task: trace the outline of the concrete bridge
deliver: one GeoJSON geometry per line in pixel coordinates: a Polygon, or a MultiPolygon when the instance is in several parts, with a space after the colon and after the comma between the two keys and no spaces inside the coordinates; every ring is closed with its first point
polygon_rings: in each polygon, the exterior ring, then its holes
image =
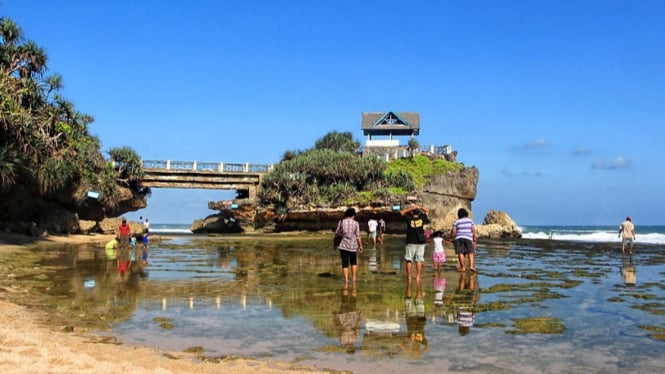
{"type": "Polygon", "coordinates": [[[144,172],[140,185],[144,187],[157,188],[204,189],[216,189],[237,190],[239,197],[255,198],[263,176],[272,170],[273,165],[263,164],[251,164],[247,163],[241,164],[234,163],[185,161],[171,161],[143,160],[142,164],[144,172]]]}

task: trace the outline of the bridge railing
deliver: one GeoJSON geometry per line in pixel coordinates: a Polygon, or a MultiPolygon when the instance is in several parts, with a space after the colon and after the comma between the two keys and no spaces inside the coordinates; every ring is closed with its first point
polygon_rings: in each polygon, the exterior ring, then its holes
{"type": "Polygon", "coordinates": [[[171,170],[205,171],[220,172],[236,172],[259,173],[269,173],[272,169],[273,165],[269,164],[229,163],[224,163],[188,161],[174,161],[168,160],[164,161],[160,160],[142,160],[142,165],[144,169],[171,170]]]}

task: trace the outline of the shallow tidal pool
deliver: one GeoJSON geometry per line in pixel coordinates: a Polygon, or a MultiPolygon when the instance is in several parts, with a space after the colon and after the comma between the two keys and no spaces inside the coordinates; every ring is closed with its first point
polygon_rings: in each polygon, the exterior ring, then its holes
{"type": "Polygon", "coordinates": [[[442,273],[431,271],[431,246],[427,248],[424,276],[420,283],[404,279],[403,238],[391,237],[374,249],[368,247],[359,259],[359,278],[355,285],[345,285],[341,277],[340,260],[327,239],[283,240],[243,240],[223,237],[209,238],[192,235],[175,237],[151,248],[147,267],[121,275],[99,248],[70,248],[48,260],[48,265],[67,265],[54,272],[55,285],[46,291],[76,301],[111,323],[111,333],[124,342],[181,351],[189,350],[208,360],[245,356],[297,362],[303,365],[362,373],[449,372],[494,373],[552,373],[665,372],[665,249],[661,246],[638,247],[634,256],[623,256],[613,245],[540,240],[482,242],[476,256],[477,274],[456,272],[456,262],[450,255],[442,273]]]}

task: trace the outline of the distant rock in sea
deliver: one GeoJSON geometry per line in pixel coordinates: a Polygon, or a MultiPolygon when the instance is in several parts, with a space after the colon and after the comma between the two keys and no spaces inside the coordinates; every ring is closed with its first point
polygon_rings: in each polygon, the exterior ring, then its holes
{"type": "Polygon", "coordinates": [[[504,212],[490,210],[485,217],[481,225],[476,225],[476,231],[479,238],[498,239],[514,239],[521,238],[522,234],[518,225],[504,212]]]}

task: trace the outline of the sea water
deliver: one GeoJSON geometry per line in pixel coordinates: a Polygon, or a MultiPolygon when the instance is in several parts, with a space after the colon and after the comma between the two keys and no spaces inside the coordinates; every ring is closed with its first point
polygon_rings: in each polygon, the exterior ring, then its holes
{"type": "MultiPolygon", "coordinates": [[[[618,236],[619,225],[611,226],[606,225],[602,226],[558,225],[545,225],[533,226],[528,225],[520,227],[523,239],[547,239],[565,241],[577,241],[611,243],[621,242],[618,236]]],[[[638,225],[635,227],[636,233],[636,243],[653,244],[665,244],[665,226],[659,225],[638,225]]],[[[158,234],[166,234],[187,235],[192,233],[188,224],[179,224],[160,223],[151,225],[151,232],[158,234]]]]}
{"type": "Polygon", "coordinates": [[[659,242],[664,227],[639,230],[634,256],[622,256],[614,227],[524,227],[525,239],[481,242],[476,258],[477,274],[458,272],[452,255],[439,276],[431,270],[431,246],[427,247],[424,276],[420,284],[406,281],[403,236],[389,236],[384,245],[368,246],[359,259],[359,278],[355,286],[344,286],[339,258],[329,240],[261,241],[217,238],[198,241],[199,235],[183,234],[150,246],[150,263],[143,273],[124,278],[81,260],[56,277],[64,280],[51,292],[67,292],[71,297],[97,304],[97,309],[116,318],[111,331],[127,344],[139,344],[179,351],[198,346],[206,357],[244,356],[282,360],[310,366],[363,373],[445,372],[498,373],[562,373],[665,372],[665,283],[665,247],[659,242]],[[340,328],[347,317],[350,312],[360,323],[354,328],[340,328]],[[553,239],[533,239],[554,230],[553,239]],[[81,286],[63,279],[85,279],[81,286]]]}
{"type": "MultiPolygon", "coordinates": [[[[613,226],[571,226],[554,225],[550,226],[527,226],[521,227],[523,239],[547,239],[571,241],[600,242],[612,243],[616,242],[620,243],[620,239],[618,236],[619,225],[613,226]]],[[[635,243],[652,244],[665,244],[665,226],[646,225],[638,225],[635,227],[636,237],[635,243]]]]}

